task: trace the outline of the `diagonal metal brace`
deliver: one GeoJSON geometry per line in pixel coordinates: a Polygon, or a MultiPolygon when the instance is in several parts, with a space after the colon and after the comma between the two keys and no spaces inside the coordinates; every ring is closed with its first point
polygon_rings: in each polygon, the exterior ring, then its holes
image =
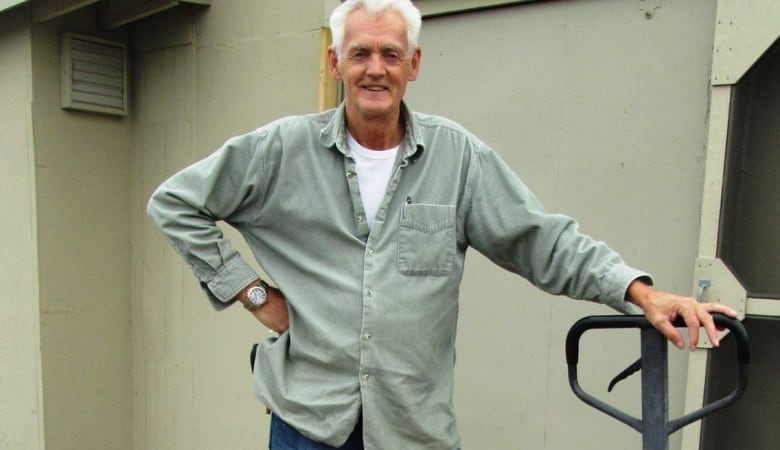
{"type": "Polygon", "coordinates": [[[634,362],[612,379],[608,386],[608,392],[611,392],[615,385],[619,382],[627,378],[637,372],[641,370],[642,366],[642,359],[641,357],[634,362]]]}

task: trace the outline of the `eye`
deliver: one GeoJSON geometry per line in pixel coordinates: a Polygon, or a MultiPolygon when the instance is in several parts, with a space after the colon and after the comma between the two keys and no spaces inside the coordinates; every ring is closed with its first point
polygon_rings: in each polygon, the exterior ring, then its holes
{"type": "Polygon", "coordinates": [[[349,59],[357,63],[361,63],[366,61],[369,59],[370,53],[366,50],[355,50],[348,55],[349,59]]]}
{"type": "Polygon", "coordinates": [[[394,66],[400,64],[402,60],[400,53],[396,51],[384,51],[383,54],[383,58],[385,62],[389,65],[393,65],[394,66]]]}

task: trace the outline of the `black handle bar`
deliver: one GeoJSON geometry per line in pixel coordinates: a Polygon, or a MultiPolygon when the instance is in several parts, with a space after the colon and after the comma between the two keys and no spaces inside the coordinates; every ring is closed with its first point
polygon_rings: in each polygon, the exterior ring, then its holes
{"type": "MultiPolygon", "coordinates": [[[[582,335],[587,331],[593,329],[615,329],[636,328],[642,330],[647,330],[653,328],[644,316],[591,316],[579,320],[570,328],[566,341],[566,358],[568,366],[570,387],[578,398],[593,407],[630,426],[641,433],[643,432],[643,421],[627,414],[611,406],[587,393],[580,387],[577,375],[577,367],[579,355],[579,342],[582,335]]],[[[712,314],[713,319],[716,326],[729,329],[736,339],[737,343],[738,385],[732,393],[697,410],[665,424],[666,434],[670,434],[685,426],[732,404],[742,395],[747,385],[747,367],[750,359],[748,335],[744,327],[740,321],[720,314],[712,314]]],[[[673,322],[675,327],[681,328],[686,327],[683,319],[679,318],[673,322]]]]}

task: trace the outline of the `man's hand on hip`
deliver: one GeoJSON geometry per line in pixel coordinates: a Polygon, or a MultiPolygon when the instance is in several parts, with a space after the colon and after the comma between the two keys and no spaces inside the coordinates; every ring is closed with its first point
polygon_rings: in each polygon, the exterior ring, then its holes
{"type": "Polygon", "coordinates": [[[285,297],[279,289],[268,286],[267,293],[267,300],[264,305],[252,313],[262,324],[272,331],[281,334],[289,328],[289,314],[285,297]]]}
{"type": "Polygon", "coordinates": [[[258,279],[248,285],[240,291],[236,298],[238,302],[242,304],[265,326],[271,331],[278,333],[282,333],[289,328],[289,314],[285,297],[283,293],[278,289],[270,286],[258,279]],[[248,300],[249,292],[254,289],[258,290],[259,298],[254,305],[248,300]],[[263,289],[266,293],[263,299],[263,289]]]}

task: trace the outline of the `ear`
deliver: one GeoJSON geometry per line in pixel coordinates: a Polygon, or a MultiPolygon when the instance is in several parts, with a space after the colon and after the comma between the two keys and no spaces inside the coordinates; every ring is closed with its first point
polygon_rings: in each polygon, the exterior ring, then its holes
{"type": "Polygon", "coordinates": [[[420,66],[421,55],[421,51],[420,47],[417,47],[412,57],[410,62],[411,66],[411,71],[409,75],[408,81],[415,81],[418,75],[420,66]]]}
{"type": "Polygon", "coordinates": [[[341,80],[342,78],[339,67],[337,54],[332,48],[328,48],[328,63],[330,75],[337,80],[341,80]]]}

